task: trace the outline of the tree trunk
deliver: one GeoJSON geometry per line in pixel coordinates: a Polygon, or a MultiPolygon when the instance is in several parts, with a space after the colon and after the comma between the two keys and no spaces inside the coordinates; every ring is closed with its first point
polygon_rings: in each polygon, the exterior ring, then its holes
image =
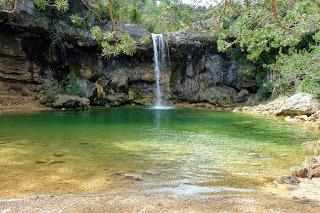
{"type": "Polygon", "coordinates": [[[286,30],[285,26],[283,26],[283,25],[279,19],[278,20],[277,11],[277,5],[276,0],[272,0],[272,14],[276,23],[282,30],[286,30]]]}
{"type": "Polygon", "coordinates": [[[108,4],[109,9],[108,7],[109,11],[109,15],[112,25],[112,31],[115,32],[116,30],[116,25],[115,20],[113,16],[113,11],[112,0],[109,0],[109,6],[108,4]]]}

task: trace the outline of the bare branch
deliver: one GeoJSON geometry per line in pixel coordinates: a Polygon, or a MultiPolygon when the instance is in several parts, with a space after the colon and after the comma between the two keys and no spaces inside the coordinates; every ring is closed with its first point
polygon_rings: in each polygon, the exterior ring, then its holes
{"type": "Polygon", "coordinates": [[[277,5],[276,0],[271,0],[272,10],[272,14],[276,23],[281,29],[285,31],[287,30],[285,26],[282,24],[277,15],[277,5]]]}
{"type": "Polygon", "coordinates": [[[223,0],[220,4],[223,2],[223,9],[221,13],[218,18],[217,27],[218,32],[220,29],[220,24],[223,17],[226,11],[228,4],[228,0],[223,0]]]}

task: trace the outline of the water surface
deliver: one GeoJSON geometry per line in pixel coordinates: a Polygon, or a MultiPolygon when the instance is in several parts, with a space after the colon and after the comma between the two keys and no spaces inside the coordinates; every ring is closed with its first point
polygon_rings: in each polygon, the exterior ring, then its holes
{"type": "Polygon", "coordinates": [[[167,192],[177,195],[189,195],[215,193],[230,191],[242,192],[259,189],[268,179],[278,177],[289,173],[290,167],[299,164],[305,154],[302,148],[302,143],[319,137],[318,133],[301,127],[287,125],[275,120],[269,120],[241,114],[206,110],[187,110],[183,109],[161,110],[155,110],[140,108],[111,108],[82,111],[59,111],[7,114],[0,115],[0,193],[1,197],[16,197],[34,194],[89,193],[99,193],[122,188],[135,188],[162,193],[167,192]],[[123,173],[132,173],[142,175],[143,181],[130,181],[123,178],[123,173]]]}

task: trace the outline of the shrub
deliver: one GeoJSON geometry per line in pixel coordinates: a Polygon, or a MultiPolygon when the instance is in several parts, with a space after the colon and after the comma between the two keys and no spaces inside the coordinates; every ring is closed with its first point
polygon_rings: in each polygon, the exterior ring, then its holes
{"type": "Polygon", "coordinates": [[[73,71],[71,71],[68,76],[67,79],[66,91],[68,95],[73,95],[81,97],[88,97],[89,95],[89,90],[86,82],[78,78],[73,71]]]}
{"type": "Polygon", "coordinates": [[[269,66],[277,75],[277,82],[276,80],[277,88],[277,93],[293,92],[298,91],[308,92],[319,96],[320,92],[319,85],[320,87],[320,64],[319,60],[320,56],[320,46],[314,46],[309,50],[305,50],[299,51],[293,50],[288,53],[290,54],[282,54],[278,56],[275,64],[269,66]]]}
{"type": "Polygon", "coordinates": [[[298,91],[302,92],[306,92],[314,94],[318,97],[320,97],[320,78],[305,77],[300,83],[298,87],[298,91]]]}
{"type": "Polygon", "coordinates": [[[85,19],[81,17],[77,14],[74,14],[70,16],[70,19],[72,23],[76,26],[80,26],[84,25],[84,21],[85,19]]]}
{"type": "Polygon", "coordinates": [[[42,85],[42,89],[44,92],[45,96],[43,100],[41,101],[45,104],[48,104],[53,102],[58,94],[60,94],[62,91],[61,87],[60,87],[58,82],[54,79],[52,73],[50,69],[48,69],[45,73],[45,77],[44,81],[42,85]]]}
{"type": "Polygon", "coordinates": [[[140,41],[140,44],[147,46],[153,45],[152,44],[152,42],[148,36],[144,35],[144,36],[140,38],[139,43],[140,41]]]}
{"type": "Polygon", "coordinates": [[[265,83],[263,83],[261,87],[258,89],[257,94],[257,100],[261,101],[264,100],[268,99],[272,94],[273,89],[274,87],[273,83],[269,82],[265,83]]]}

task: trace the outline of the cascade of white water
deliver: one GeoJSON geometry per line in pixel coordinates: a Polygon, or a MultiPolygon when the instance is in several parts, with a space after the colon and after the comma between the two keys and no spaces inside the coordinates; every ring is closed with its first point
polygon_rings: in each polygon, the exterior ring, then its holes
{"type": "Polygon", "coordinates": [[[169,48],[168,43],[164,36],[161,34],[152,34],[153,45],[154,55],[154,62],[155,66],[154,69],[156,80],[156,100],[154,104],[153,108],[158,109],[167,109],[172,107],[166,105],[164,101],[162,99],[162,94],[160,80],[161,82],[161,70],[168,68],[168,64],[170,64],[169,53],[169,48]]]}

